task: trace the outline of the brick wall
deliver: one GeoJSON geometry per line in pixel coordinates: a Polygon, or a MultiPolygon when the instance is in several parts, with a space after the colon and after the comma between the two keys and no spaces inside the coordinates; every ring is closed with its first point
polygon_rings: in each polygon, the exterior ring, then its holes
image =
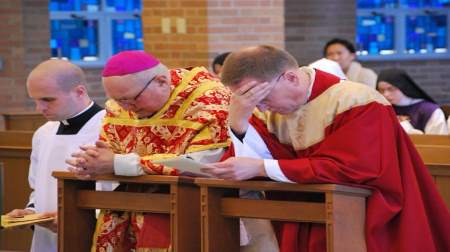
{"type": "Polygon", "coordinates": [[[327,41],[335,37],[342,37],[353,41],[355,33],[356,11],[355,4],[355,0],[342,0],[338,1],[332,0],[285,0],[285,17],[286,49],[296,57],[300,65],[306,65],[318,59],[322,58],[322,51],[323,47],[327,41]]]}
{"type": "MultiPolygon", "coordinates": [[[[268,44],[284,47],[284,0],[237,0],[233,1],[205,0],[143,0],[143,8],[142,17],[145,49],[161,59],[168,67],[209,66],[213,57],[222,52],[235,50],[247,45],[268,44]]],[[[2,0],[0,4],[1,22],[0,27],[4,28],[0,38],[0,51],[5,63],[5,69],[0,72],[0,100],[0,112],[28,111],[34,109],[34,104],[27,96],[25,85],[26,76],[35,65],[50,57],[49,42],[48,0],[2,0]]],[[[101,68],[84,68],[88,81],[88,89],[92,98],[100,104],[104,104],[105,96],[101,83],[101,68]]]]}
{"type": "Polygon", "coordinates": [[[85,68],[83,69],[86,75],[88,92],[91,98],[100,105],[103,106],[107,98],[106,98],[101,81],[101,76],[102,68],[85,68]]]}
{"type": "MultiPolygon", "coordinates": [[[[0,113],[5,112],[11,112],[34,111],[34,102],[28,98],[26,87],[26,78],[32,68],[42,61],[50,58],[49,38],[50,40],[48,6],[48,0],[2,0],[0,3],[0,57],[3,61],[3,68],[0,72],[0,113]]],[[[103,89],[101,85],[100,69],[84,69],[88,79],[88,89],[92,97],[101,104],[104,104],[105,97],[103,89]]]]}
{"type": "Polygon", "coordinates": [[[284,1],[280,0],[234,0],[230,1],[212,0],[208,0],[208,22],[209,44],[209,66],[214,57],[221,53],[236,50],[246,46],[250,46],[262,44],[268,44],[284,48],[284,1]]]}
{"type": "MultiPolygon", "coordinates": [[[[323,47],[328,40],[337,37],[341,37],[353,41],[356,33],[356,7],[355,0],[343,0],[339,1],[327,0],[305,0],[301,1],[293,0],[285,0],[286,49],[292,53],[297,59],[301,65],[306,65],[317,59],[322,57],[322,51],[323,47]]],[[[423,89],[429,93],[438,103],[450,103],[450,59],[445,60],[420,60],[398,61],[376,61],[362,62],[363,65],[371,68],[378,73],[383,69],[396,67],[405,69],[423,89]]]]}
{"type": "Polygon", "coordinates": [[[143,0],[143,9],[142,16],[144,39],[144,46],[145,50],[153,54],[169,67],[183,67],[207,65],[208,36],[207,31],[207,0],[173,0],[169,1],[161,0],[143,0]]]}
{"type": "Polygon", "coordinates": [[[50,55],[49,40],[50,36],[49,25],[48,4],[48,0],[23,0],[23,24],[22,29],[24,41],[23,39],[24,59],[23,58],[24,67],[24,72],[23,79],[21,79],[19,83],[23,101],[25,101],[26,110],[34,110],[34,102],[30,99],[28,97],[26,89],[26,78],[29,73],[36,65],[45,60],[49,59],[50,55]]]}
{"type": "Polygon", "coordinates": [[[236,50],[244,46],[260,44],[269,44],[284,47],[284,0],[200,0],[194,1],[180,0],[167,1],[143,0],[144,7],[142,15],[144,34],[145,49],[161,59],[168,67],[203,66],[208,67],[215,56],[223,52],[236,50]],[[186,25],[186,33],[180,33],[178,23],[180,19],[184,20],[186,25]],[[170,26],[169,32],[164,32],[164,22],[169,22],[170,26]]]}
{"type": "Polygon", "coordinates": [[[25,63],[24,63],[25,51],[23,47],[24,42],[23,33],[23,15],[22,2],[14,0],[3,0],[0,5],[0,58],[3,63],[3,67],[0,71],[0,99],[1,103],[0,108],[2,110],[24,107],[23,80],[25,63]]]}
{"type": "MultiPolygon", "coordinates": [[[[343,0],[339,1],[327,0],[194,0],[143,0],[143,27],[145,47],[147,51],[152,52],[170,67],[179,67],[203,65],[209,67],[212,58],[222,52],[235,50],[244,46],[260,44],[270,44],[285,48],[298,58],[300,64],[307,64],[321,57],[324,43],[334,37],[355,38],[355,0],[343,0]],[[165,33],[163,23],[168,25],[169,33],[165,33]],[[183,23],[185,23],[186,33],[183,33],[183,23]]],[[[47,6],[47,0],[1,0],[0,5],[0,57],[3,61],[4,66],[0,73],[0,112],[27,111],[34,109],[34,103],[26,96],[25,79],[32,67],[50,56],[49,45],[49,26],[47,6]]],[[[444,60],[369,62],[362,63],[378,71],[386,67],[400,66],[406,69],[420,85],[441,103],[450,103],[450,83],[449,79],[450,59],[444,60]]],[[[90,68],[85,70],[88,80],[88,89],[92,98],[102,105],[105,99],[100,77],[101,69],[90,68]]]]}

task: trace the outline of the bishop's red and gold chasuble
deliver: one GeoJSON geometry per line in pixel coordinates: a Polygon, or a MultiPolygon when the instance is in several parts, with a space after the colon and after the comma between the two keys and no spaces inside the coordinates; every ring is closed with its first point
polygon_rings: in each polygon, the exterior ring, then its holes
{"type": "MultiPolygon", "coordinates": [[[[393,251],[450,251],[450,215],[433,182],[432,178],[407,134],[403,131],[391,106],[380,94],[363,85],[346,81],[342,82],[335,76],[316,70],[313,76],[314,83],[310,98],[298,111],[288,115],[284,115],[268,112],[263,113],[256,111],[250,120],[268,147],[274,159],[278,160],[281,170],[289,180],[299,183],[334,183],[372,189],[372,194],[368,199],[366,207],[365,238],[368,252],[393,251]]],[[[276,227],[281,252],[316,251],[326,251],[325,225],[315,224],[282,223],[276,227]]],[[[271,195],[276,198],[281,195],[271,195]]]]}
{"type": "MultiPolygon", "coordinates": [[[[191,70],[181,69],[171,70],[172,92],[168,101],[159,112],[146,119],[138,119],[134,113],[123,109],[113,101],[107,101],[107,112],[103,124],[101,139],[109,144],[114,152],[119,154],[136,153],[140,156],[140,164],[143,170],[148,174],[178,175],[176,168],[151,163],[152,160],[176,156],[188,153],[227,147],[230,141],[228,136],[227,127],[228,108],[230,96],[229,90],[203,68],[195,68],[191,70]]],[[[92,251],[170,251],[170,223],[169,216],[164,214],[150,214],[102,211],[98,218],[96,229],[93,240],[92,251]]]]}

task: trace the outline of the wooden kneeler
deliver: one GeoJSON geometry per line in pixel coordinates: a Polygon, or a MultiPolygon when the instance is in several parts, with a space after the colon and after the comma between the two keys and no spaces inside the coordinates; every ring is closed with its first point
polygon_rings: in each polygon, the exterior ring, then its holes
{"type": "Polygon", "coordinates": [[[254,218],[287,221],[314,223],[322,223],[326,225],[327,239],[327,252],[350,251],[355,252],[366,251],[364,229],[365,219],[366,199],[370,194],[369,190],[333,184],[294,184],[265,181],[229,181],[214,179],[203,179],[195,179],[201,190],[201,204],[202,252],[218,252],[239,251],[239,225],[238,218],[254,218]],[[324,200],[317,202],[299,201],[261,200],[255,200],[239,198],[239,189],[249,190],[289,192],[296,192],[306,197],[311,196],[324,200]]]}
{"type": "Polygon", "coordinates": [[[137,177],[128,177],[108,175],[104,176],[96,176],[96,180],[109,181],[116,181],[122,183],[153,185],[169,188],[169,194],[157,193],[147,193],[95,191],[95,180],[89,180],[79,180],[70,172],[53,172],[53,176],[58,179],[58,251],[90,251],[92,243],[92,236],[96,225],[95,209],[107,209],[123,211],[133,211],[170,214],[171,226],[171,242],[173,251],[182,252],[195,252],[200,251],[200,206],[199,189],[192,178],[172,176],[146,175],[137,177]]]}

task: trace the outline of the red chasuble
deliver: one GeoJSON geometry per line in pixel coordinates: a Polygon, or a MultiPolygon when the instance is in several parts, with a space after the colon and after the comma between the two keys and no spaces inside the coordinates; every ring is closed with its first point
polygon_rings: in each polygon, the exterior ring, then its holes
{"type": "MultiPolygon", "coordinates": [[[[283,115],[267,112],[254,114],[250,121],[264,140],[274,158],[278,160],[282,171],[287,178],[298,183],[333,183],[367,188],[373,191],[367,202],[365,230],[367,250],[372,252],[387,251],[450,251],[450,215],[433,182],[432,178],[408,136],[402,129],[392,108],[380,94],[363,85],[347,81],[341,82],[335,76],[316,70],[312,92],[308,102],[297,111],[289,115],[283,115]]],[[[308,251],[326,251],[325,232],[324,225],[314,224],[283,223],[278,233],[281,252],[308,251]]]]}

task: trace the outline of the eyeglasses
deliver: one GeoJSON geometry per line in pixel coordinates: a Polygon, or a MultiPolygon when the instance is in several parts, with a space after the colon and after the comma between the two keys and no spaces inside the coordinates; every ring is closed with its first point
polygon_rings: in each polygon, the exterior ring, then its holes
{"type": "Polygon", "coordinates": [[[282,77],[284,76],[285,72],[282,73],[277,77],[275,82],[277,83],[281,78],[282,77]]]}
{"type": "Polygon", "coordinates": [[[137,94],[134,98],[128,98],[116,99],[117,102],[124,104],[135,104],[137,100],[138,100],[141,95],[147,88],[156,77],[158,77],[158,75],[156,75],[148,81],[142,89],[137,94]]]}
{"type": "MultiPolygon", "coordinates": [[[[283,76],[284,76],[285,72],[282,73],[276,78],[271,81],[275,80],[274,81],[273,87],[278,84],[278,83],[283,76]]],[[[259,106],[266,106],[264,105],[268,100],[269,98],[267,97],[271,94],[269,94],[263,99],[262,99],[258,105],[259,106]]]]}

